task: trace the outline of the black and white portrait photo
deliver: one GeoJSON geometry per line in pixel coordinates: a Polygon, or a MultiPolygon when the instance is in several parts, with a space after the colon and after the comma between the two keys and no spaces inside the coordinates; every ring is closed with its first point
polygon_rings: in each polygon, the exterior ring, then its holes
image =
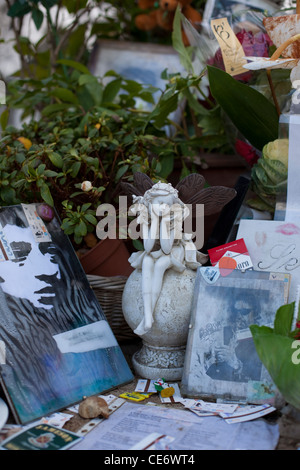
{"type": "Polygon", "coordinates": [[[132,374],[99,304],[88,282],[84,272],[70,242],[61,230],[59,221],[56,216],[49,222],[44,224],[46,229],[43,233],[30,223],[22,205],[0,208],[0,318],[1,322],[0,335],[1,362],[0,367],[0,382],[18,422],[26,423],[80,401],[82,397],[96,394],[132,380],[132,374]]]}
{"type": "Polygon", "coordinates": [[[266,370],[259,359],[249,327],[254,324],[272,326],[274,321],[276,310],[287,301],[289,282],[289,275],[284,275],[258,272],[250,270],[243,272],[236,269],[222,275],[222,271],[215,267],[206,272],[208,268],[199,268],[196,279],[194,303],[191,318],[191,328],[189,332],[182,384],[185,394],[190,395],[203,396],[215,398],[241,399],[254,403],[262,403],[270,398],[268,391],[273,392],[274,388],[271,380],[266,370]],[[215,276],[212,281],[212,270],[215,276]]]}

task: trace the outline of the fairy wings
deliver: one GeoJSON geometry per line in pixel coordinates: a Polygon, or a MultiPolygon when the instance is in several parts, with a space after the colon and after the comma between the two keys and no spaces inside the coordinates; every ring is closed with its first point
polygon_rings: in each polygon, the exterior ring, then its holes
{"type": "MultiPolygon", "coordinates": [[[[220,212],[224,206],[236,196],[236,190],[232,188],[228,188],[223,186],[217,186],[205,187],[205,178],[199,174],[194,173],[185,177],[177,184],[175,188],[178,192],[178,196],[183,203],[191,205],[193,214],[194,217],[195,213],[196,204],[204,204],[204,215],[211,215],[220,212]]],[[[145,174],[138,172],[134,173],[134,179],[133,184],[126,182],[122,182],[122,189],[127,196],[141,196],[155,184],[150,177],[145,174]]]]}

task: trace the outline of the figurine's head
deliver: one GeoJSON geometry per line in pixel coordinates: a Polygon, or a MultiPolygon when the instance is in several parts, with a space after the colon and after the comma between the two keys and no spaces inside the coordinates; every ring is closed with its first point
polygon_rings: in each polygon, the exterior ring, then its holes
{"type": "Polygon", "coordinates": [[[190,213],[187,207],[181,200],[178,195],[178,190],[173,187],[170,183],[165,183],[159,182],[155,184],[150,189],[146,191],[142,199],[142,201],[147,207],[151,206],[154,213],[161,216],[170,214],[170,210],[174,210],[174,207],[178,212],[178,210],[183,211],[184,218],[190,213]]]}
{"type": "Polygon", "coordinates": [[[159,182],[155,184],[150,189],[145,192],[143,199],[145,204],[163,204],[172,205],[176,203],[181,203],[183,204],[180,200],[178,196],[178,191],[169,183],[165,183],[159,182]]]}

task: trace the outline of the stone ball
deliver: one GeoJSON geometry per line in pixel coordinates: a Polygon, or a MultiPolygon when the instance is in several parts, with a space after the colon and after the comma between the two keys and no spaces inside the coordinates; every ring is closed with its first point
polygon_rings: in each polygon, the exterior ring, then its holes
{"type": "MultiPolygon", "coordinates": [[[[181,274],[171,269],[165,272],[162,288],[158,299],[154,313],[154,320],[151,329],[145,334],[140,337],[154,346],[164,347],[169,346],[180,346],[186,344],[190,321],[196,275],[196,271],[187,268],[181,274]]],[[[141,270],[136,269],[129,277],[125,285],[123,293],[122,302],[123,313],[126,321],[133,331],[143,319],[142,273],[141,270]]]]}

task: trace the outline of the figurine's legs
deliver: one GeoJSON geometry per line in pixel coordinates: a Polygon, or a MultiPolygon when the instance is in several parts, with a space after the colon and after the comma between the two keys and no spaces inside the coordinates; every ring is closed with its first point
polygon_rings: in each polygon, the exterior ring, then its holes
{"type": "Polygon", "coordinates": [[[166,270],[170,268],[172,264],[170,256],[164,255],[156,260],[154,268],[154,272],[152,282],[152,312],[154,312],[155,307],[158,299],[161,292],[163,280],[164,275],[166,270]]]}
{"type": "Polygon", "coordinates": [[[144,318],[146,327],[152,324],[153,305],[152,304],[152,286],[154,270],[155,263],[154,259],[150,256],[145,256],[143,261],[142,270],[142,289],[144,304],[144,318]]]}
{"type": "Polygon", "coordinates": [[[134,331],[134,333],[138,335],[142,335],[146,333],[150,329],[152,325],[153,312],[152,307],[152,285],[154,266],[154,259],[150,255],[146,255],[143,260],[142,267],[142,290],[144,311],[144,315],[142,320],[134,331]]]}
{"type": "Polygon", "coordinates": [[[144,309],[144,315],[143,319],[134,331],[136,334],[140,335],[144,334],[152,327],[154,310],[161,291],[164,274],[167,269],[171,267],[172,264],[170,256],[164,255],[154,261],[151,256],[145,256],[143,261],[142,270],[142,289],[144,309]]]}
{"type": "Polygon", "coordinates": [[[142,320],[133,332],[137,335],[140,336],[144,335],[148,330],[145,329],[145,319],[143,318],[142,320]]]}

